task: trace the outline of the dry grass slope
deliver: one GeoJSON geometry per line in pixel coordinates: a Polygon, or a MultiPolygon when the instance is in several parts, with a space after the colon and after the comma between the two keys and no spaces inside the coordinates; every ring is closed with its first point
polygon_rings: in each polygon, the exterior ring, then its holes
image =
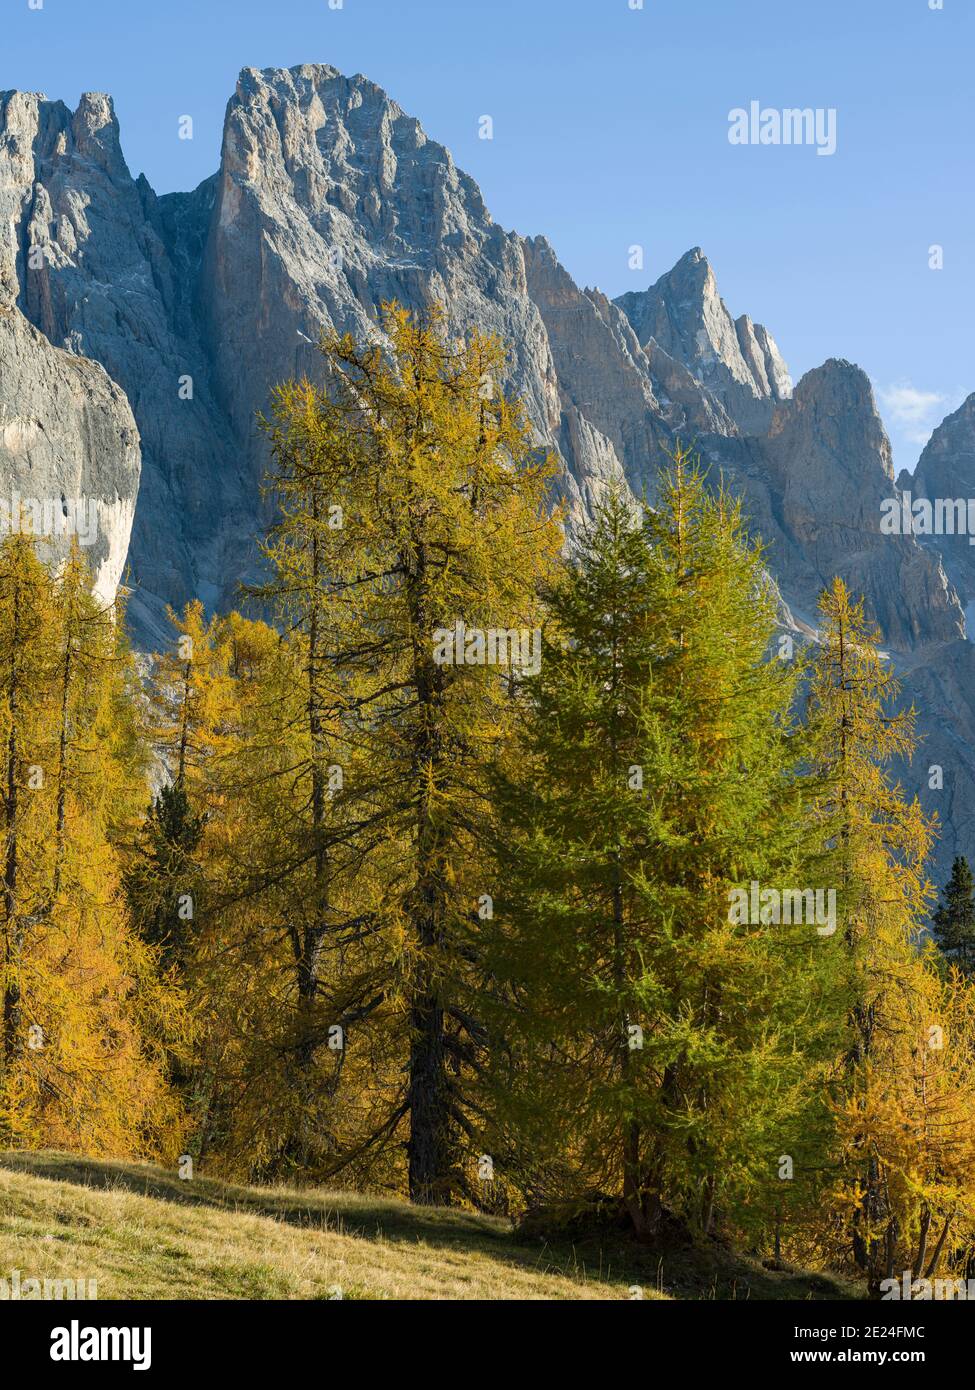
{"type": "MultiPolygon", "coordinates": [[[[468,1212],[413,1208],[398,1199],[378,1195],[233,1186],[202,1177],[185,1183],[167,1170],[148,1164],[96,1161],[55,1153],[0,1153],[0,1278],[18,1269],[22,1278],[96,1280],[99,1299],[249,1299],[618,1300],[631,1298],[630,1286],[640,1284],[647,1299],[668,1296],[654,1290],[669,1283],[657,1260],[628,1249],[563,1249],[518,1244],[505,1221],[468,1212]]],[[[684,1261],[673,1268],[679,1297],[837,1298],[849,1293],[827,1279],[770,1274],[756,1265],[709,1273],[684,1261]]]]}

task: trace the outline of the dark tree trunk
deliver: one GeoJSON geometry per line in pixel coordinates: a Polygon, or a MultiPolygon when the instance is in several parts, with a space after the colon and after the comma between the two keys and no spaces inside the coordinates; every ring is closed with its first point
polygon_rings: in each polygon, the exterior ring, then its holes
{"type": "Polygon", "coordinates": [[[13,600],[13,629],[8,679],[8,696],[10,723],[7,746],[5,800],[5,825],[7,841],[4,868],[5,953],[6,977],[3,1005],[3,1052],[5,1066],[9,1066],[17,1052],[21,1021],[21,992],[18,975],[23,944],[23,929],[19,918],[17,898],[18,874],[18,798],[19,672],[17,657],[17,645],[19,641],[20,596],[16,578],[13,600]]]}
{"type": "Polygon", "coordinates": [[[411,1122],[408,1146],[409,1190],[411,1201],[425,1205],[449,1204],[451,1197],[449,1178],[451,1163],[450,1089],[444,1041],[444,1013],[435,992],[425,989],[421,984],[414,995],[410,1011],[411,1032],[409,1098],[411,1122]]]}
{"type": "Polygon", "coordinates": [[[408,1143],[408,1179],[411,1200],[421,1204],[449,1204],[452,1161],[452,1088],[448,1072],[443,991],[446,947],[445,930],[447,895],[443,838],[432,804],[431,787],[441,791],[444,765],[443,732],[445,674],[433,660],[430,623],[426,599],[427,548],[421,543],[416,547],[412,565],[406,564],[409,580],[408,594],[414,637],[414,674],[420,720],[413,756],[414,783],[419,789],[416,823],[416,876],[412,915],[418,958],[413,980],[409,1011],[411,1032],[408,1095],[411,1134],[408,1143]]]}

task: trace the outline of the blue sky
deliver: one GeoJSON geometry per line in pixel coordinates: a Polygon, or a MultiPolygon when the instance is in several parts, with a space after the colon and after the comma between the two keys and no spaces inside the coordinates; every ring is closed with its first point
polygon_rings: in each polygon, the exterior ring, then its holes
{"type": "Polygon", "coordinates": [[[912,467],[930,427],[975,388],[970,326],[975,320],[975,83],[975,1],[875,0],[642,0],[536,0],[306,0],[41,0],[0,1],[0,87],[45,91],[74,105],[83,90],[109,91],[115,98],[127,161],[161,192],[193,186],[216,168],[224,108],[240,68],[323,61],[380,82],[478,180],[496,221],[527,234],[544,233],[575,278],[613,295],[649,284],[693,244],[705,248],[732,314],[749,313],[772,330],[796,378],[831,355],[862,365],[875,382],[899,467],[912,467]],[[837,108],[837,151],[829,158],[806,146],[734,146],[728,142],[728,113],[757,99],[765,107],[837,108]],[[628,269],[628,248],[644,246],[644,271],[628,269]],[[178,140],[178,118],[194,117],[194,140],[178,140]],[[493,117],[494,140],[478,139],[478,118],[493,117]],[[944,270],[930,270],[928,248],[944,247],[944,270]]]}

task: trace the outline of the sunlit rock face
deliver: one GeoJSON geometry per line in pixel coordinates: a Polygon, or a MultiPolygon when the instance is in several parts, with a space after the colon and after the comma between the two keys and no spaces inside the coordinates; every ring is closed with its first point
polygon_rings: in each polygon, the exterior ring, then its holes
{"type": "Polygon", "coordinates": [[[207,365],[193,321],[188,278],[171,256],[161,207],[145,181],[132,179],[121,151],[118,125],[109,96],[85,93],[76,111],[35,94],[0,94],[0,217],[10,230],[0,253],[0,291],[56,346],[77,358],[94,358],[123,390],[139,425],[143,465],[139,498],[127,548],[138,589],[131,616],[142,625],[166,598],[180,602],[196,593],[217,594],[222,563],[221,538],[227,524],[242,526],[244,517],[226,422],[209,389],[207,365]]]}
{"type": "Polygon", "coordinates": [[[139,483],[140,463],[138,431],[126,397],[99,364],[54,348],[14,307],[0,307],[0,536],[12,530],[36,535],[40,554],[57,565],[75,540],[90,561],[97,595],[107,604],[114,600],[128,549],[139,483]]]}
{"type": "Polygon", "coordinates": [[[580,517],[600,485],[622,471],[623,459],[605,431],[567,396],[556,370],[549,334],[527,283],[525,242],[494,224],[473,181],[457,168],[448,150],[428,138],[420,126],[379,88],[362,77],[347,78],[327,66],[307,66],[285,71],[244,70],[227,111],[220,172],[217,176],[197,295],[216,387],[231,420],[252,486],[266,465],[263,444],[253,429],[253,416],[274,381],[297,370],[316,370],[315,344],[327,326],[375,340],[382,303],[394,301],[416,307],[443,305],[452,334],[477,326],[500,334],[511,346],[508,387],[523,398],[540,447],[562,456],[561,491],[572,513],[580,517]]]}

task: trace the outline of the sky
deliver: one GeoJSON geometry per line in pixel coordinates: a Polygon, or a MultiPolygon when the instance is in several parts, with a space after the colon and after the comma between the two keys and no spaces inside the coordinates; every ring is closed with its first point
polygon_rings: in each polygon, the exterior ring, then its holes
{"type": "Polygon", "coordinates": [[[380,83],[478,181],[494,220],[525,235],[545,234],[574,278],[614,296],[652,283],[693,245],[704,248],[733,317],[746,312],[773,332],[795,379],[831,356],[855,361],[870,374],[894,448],[895,467],[912,469],[931,429],[975,388],[971,327],[975,322],[975,82],[975,0],[157,0],[0,0],[0,87],[39,91],[75,106],[82,91],[105,91],[114,96],[127,162],[160,192],[192,188],[217,167],[224,110],[240,69],[324,62],[380,83]],[[731,144],[732,110],[835,110],[836,153],[820,156],[814,144],[731,144]],[[180,117],[193,116],[193,140],[179,139],[180,117]],[[941,247],[942,269],[931,269],[932,247],[941,247]],[[490,115],[494,138],[479,137],[490,115]]]}

